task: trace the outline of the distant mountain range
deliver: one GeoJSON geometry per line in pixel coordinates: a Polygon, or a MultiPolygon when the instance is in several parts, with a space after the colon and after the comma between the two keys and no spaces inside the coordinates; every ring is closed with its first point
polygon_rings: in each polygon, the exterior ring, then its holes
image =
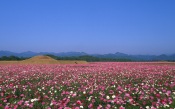
{"type": "Polygon", "coordinates": [[[175,54],[169,55],[164,54],[160,55],[131,55],[118,52],[117,52],[113,54],[112,53],[108,54],[89,54],[82,52],[63,52],[59,53],[49,52],[42,52],[38,53],[29,51],[20,53],[18,53],[7,51],[0,51],[0,57],[5,56],[10,56],[27,57],[32,57],[38,55],[43,55],[50,54],[61,57],[74,57],[72,56],[76,57],[88,55],[88,56],[92,56],[100,58],[104,58],[119,59],[130,59],[134,61],[165,61],[163,60],[175,61],[175,54]]]}
{"type": "Polygon", "coordinates": [[[12,52],[8,51],[0,51],[0,57],[5,56],[11,56],[26,57],[31,57],[39,55],[44,55],[51,54],[56,56],[65,57],[80,56],[89,55],[89,54],[82,52],[63,52],[59,53],[49,52],[40,52],[38,53],[30,51],[19,53],[12,52]]]}

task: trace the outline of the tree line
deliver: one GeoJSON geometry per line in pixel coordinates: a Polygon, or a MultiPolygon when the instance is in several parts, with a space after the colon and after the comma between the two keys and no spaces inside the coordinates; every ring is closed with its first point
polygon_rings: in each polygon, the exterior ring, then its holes
{"type": "Polygon", "coordinates": [[[28,59],[24,57],[11,56],[2,56],[1,58],[0,56],[0,61],[18,61],[28,59]]]}
{"type": "Polygon", "coordinates": [[[129,62],[133,60],[122,58],[117,59],[109,58],[102,58],[91,56],[88,55],[75,57],[76,56],[68,57],[60,57],[52,55],[45,55],[51,57],[57,60],[83,60],[89,62],[129,62]]]}
{"type": "MultiPolygon", "coordinates": [[[[60,57],[53,55],[48,54],[44,56],[48,56],[54,59],[59,60],[83,60],[89,62],[129,62],[133,60],[129,59],[126,59],[122,58],[118,59],[106,58],[101,58],[87,55],[83,56],[73,57],[75,56],[71,57],[60,57]]],[[[1,58],[0,56],[0,61],[18,61],[27,59],[30,57],[25,58],[27,57],[23,57],[11,56],[2,56],[1,58]]]]}

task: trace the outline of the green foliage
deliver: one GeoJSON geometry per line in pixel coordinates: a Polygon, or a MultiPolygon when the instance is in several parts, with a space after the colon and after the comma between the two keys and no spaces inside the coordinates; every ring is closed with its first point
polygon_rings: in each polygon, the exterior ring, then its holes
{"type": "MultiPolygon", "coordinates": [[[[132,60],[128,59],[122,58],[117,59],[111,58],[101,58],[87,55],[83,56],[75,57],[59,57],[51,54],[48,54],[44,56],[48,56],[54,59],[59,60],[83,60],[89,62],[129,62],[132,60]]],[[[13,56],[8,56],[10,57],[5,56],[1,56],[3,57],[0,57],[0,61],[18,61],[28,59],[28,58],[13,56]]]]}
{"type": "Polygon", "coordinates": [[[2,56],[1,58],[0,56],[0,61],[16,61],[23,60],[28,59],[23,57],[12,56],[6,57],[8,56],[2,56]]]}
{"type": "Polygon", "coordinates": [[[61,60],[83,60],[89,62],[129,62],[132,60],[128,59],[121,58],[119,59],[105,58],[100,58],[92,56],[86,55],[85,56],[73,57],[60,57],[56,59],[61,60]]]}

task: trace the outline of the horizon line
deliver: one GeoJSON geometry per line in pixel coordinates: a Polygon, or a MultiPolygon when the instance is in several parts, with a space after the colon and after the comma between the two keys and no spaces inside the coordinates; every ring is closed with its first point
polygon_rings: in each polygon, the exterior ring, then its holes
{"type": "Polygon", "coordinates": [[[157,56],[164,55],[174,55],[175,53],[168,53],[154,54],[131,54],[122,52],[118,52],[110,53],[112,52],[106,53],[89,53],[82,51],[68,51],[64,52],[64,51],[59,52],[49,51],[43,51],[37,52],[28,50],[19,52],[12,51],[6,50],[0,50],[0,52],[4,51],[2,52],[7,52],[18,53],[18,54],[27,52],[40,53],[68,53],[72,52],[77,53],[84,53],[88,55],[95,55],[93,54],[101,55],[110,54],[114,54],[119,53],[127,55],[153,55],[157,56]]]}

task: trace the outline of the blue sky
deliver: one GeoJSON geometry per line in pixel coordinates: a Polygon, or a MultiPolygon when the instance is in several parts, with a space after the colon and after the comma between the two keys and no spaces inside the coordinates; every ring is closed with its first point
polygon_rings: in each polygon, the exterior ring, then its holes
{"type": "Polygon", "coordinates": [[[131,54],[163,54],[161,53],[170,54],[175,53],[175,0],[0,0],[0,50],[6,50],[16,52],[30,51],[39,52],[66,52],[73,51],[91,53],[100,53],[98,54],[121,52],[131,54]]]}

